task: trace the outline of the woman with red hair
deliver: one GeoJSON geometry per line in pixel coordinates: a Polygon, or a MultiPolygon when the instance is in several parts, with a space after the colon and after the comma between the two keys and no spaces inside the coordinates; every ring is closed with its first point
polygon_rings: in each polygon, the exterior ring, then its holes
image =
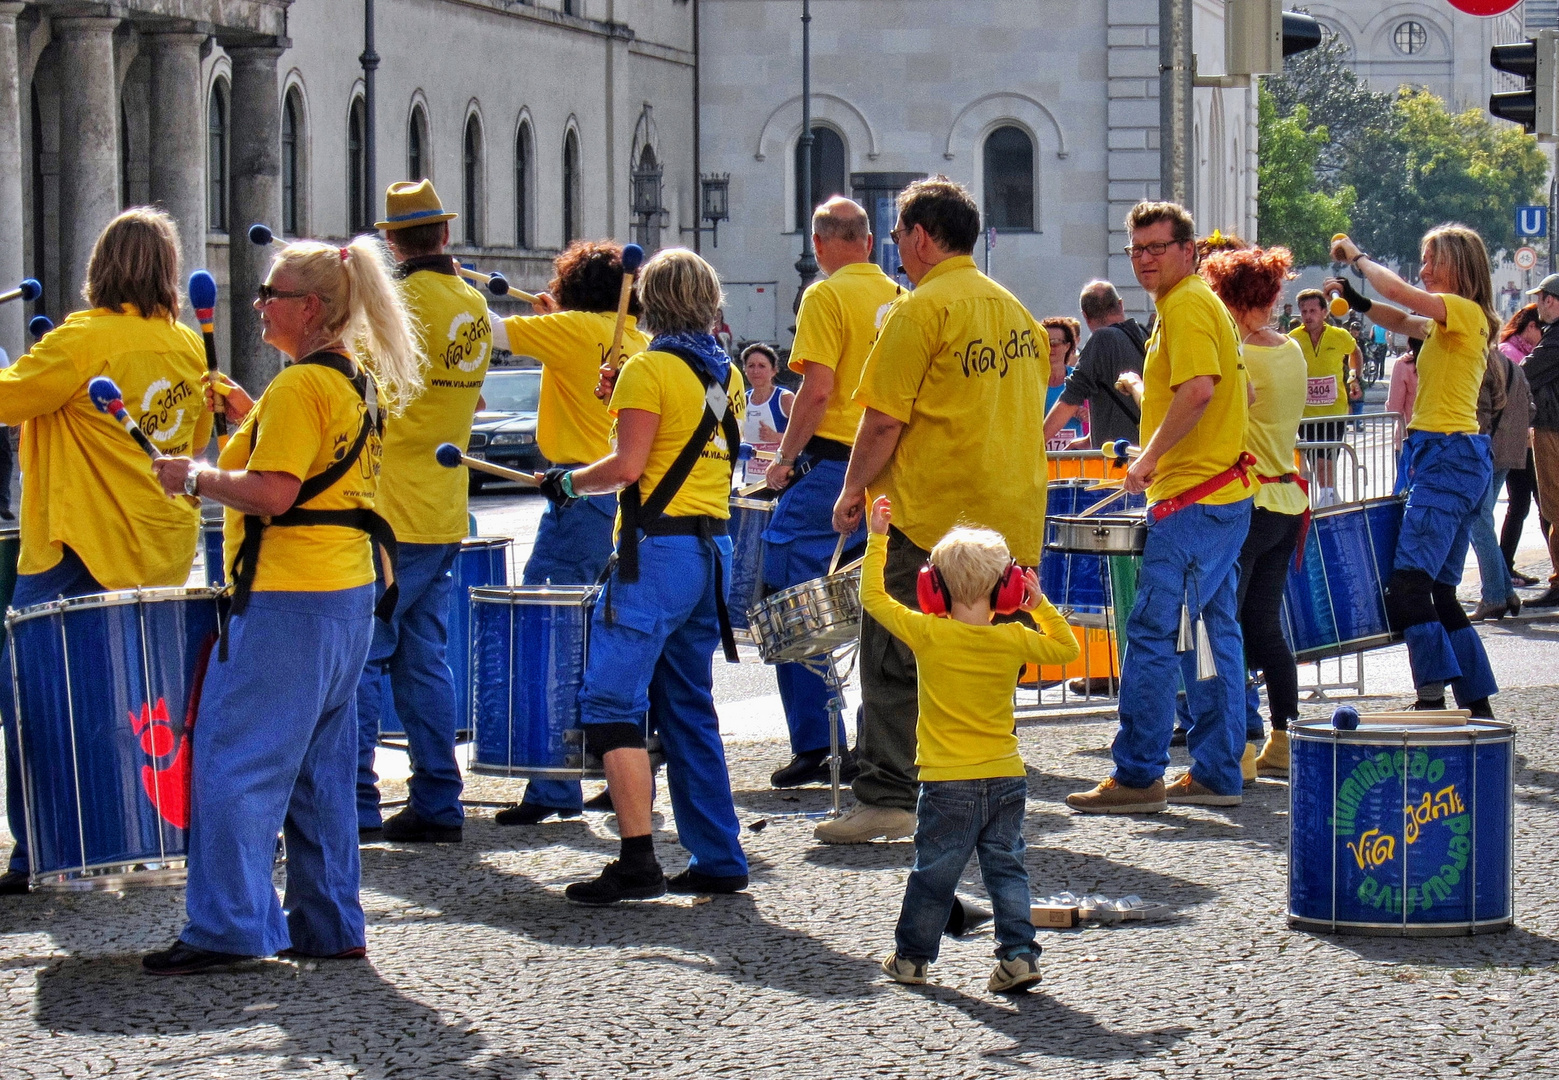
{"type": "Polygon", "coordinates": [[[1294,449],[1306,399],[1306,362],[1297,342],[1272,329],[1272,316],[1293,262],[1288,249],[1276,247],[1214,251],[1203,262],[1200,273],[1234,316],[1242,341],[1242,355],[1254,397],[1248,416],[1246,449],[1256,457],[1261,488],[1254,496],[1249,530],[1241,552],[1237,607],[1248,669],[1262,671],[1267,683],[1272,733],[1259,755],[1252,741],[1262,739],[1261,718],[1254,707],[1247,709],[1247,746],[1241,763],[1247,783],[1258,775],[1288,776],[1288,724],[1298,718],[1297,666],[1279,625],[1283,591],[1309,501],[1294,469],[1294,449]]]}

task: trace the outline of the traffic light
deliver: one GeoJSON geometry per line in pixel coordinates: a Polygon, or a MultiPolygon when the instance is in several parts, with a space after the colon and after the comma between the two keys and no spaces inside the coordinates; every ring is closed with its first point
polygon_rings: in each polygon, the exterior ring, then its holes
{"type": "Polygon", "coordinates": [[[1281,10],[1282,0],[1227,0],[1225,11],[1225,66],[1228,77],[1281,74],[1285,57],[1317,47],[1322,41],[1320,24],[1308,15],[1281,10]]]}
{"type": "Polygon", "coordinates": [[[1494,117],[1521,124],[1525,131],[1549,142],[1559,136],[1559,80],[1559,31],[1543,30],[1526,42],[1496,45],[1491,48],[1490,63],[1495,70],[1518,76],[1524,80],[1525,86],[1523,90],[1491,94],[1488,110],[1494,117]]]}

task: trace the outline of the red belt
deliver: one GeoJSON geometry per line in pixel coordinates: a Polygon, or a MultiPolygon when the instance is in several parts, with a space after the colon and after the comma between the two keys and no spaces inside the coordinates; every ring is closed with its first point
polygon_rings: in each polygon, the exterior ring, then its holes
{"type": "Polygon", "coordinates": [[[1306,507],[1302,513],[1294,566],[1296,570],[1301,568],[1305,551],[1305,541],[1311,521],[1311,509],[1308,499],[1308,481],[1297,473],[1290,472],[1277,476],[1256,476],[1262,484],[1275,483],[1295,483],[1306,496],[1306,507]]]}
{"type": "Polygon", "coordinates": [[[1242,452],[1235,464],[1229,468],[1173,497],[1159,501],[1148,508],[1154,522],[1160,521],[1176,511],[1198,502],[1221,489],[1235,479],[1239,479],[1246,487],[1250,487],[1249,468],[1256,463],[1255,457],[1248,452],[1242,452]]]}

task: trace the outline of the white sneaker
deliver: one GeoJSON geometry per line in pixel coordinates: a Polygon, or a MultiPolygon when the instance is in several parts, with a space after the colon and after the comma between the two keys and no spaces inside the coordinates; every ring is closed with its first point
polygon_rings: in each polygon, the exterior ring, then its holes
{"type": "Polygon", "coordinates": [[[1026,992],[1041,981],[1041,974],[1039,970],[1039,954],[1035,952],[1026,952],[1012,958],[999,961],[992,973],[988,982],[988,989],[992,992],[1026,992]]]}
{"type": "Polygon", "coordinates": [[[929,964],[922,960],[909,960],[901,958],[894,951],[881,964],[882,971],[895,982],[908,985],[924,985],[927,981],[926,973],[929,964]]]}
{"type": "Polygon", "coordinates": [[[814,828],[814,839],[829,844],[852,844],[867,843],[879,838],[889,841],[913,836],[916,828],[916,818],[913,812],[900,809],[874,806],[858,803],[839,818],[822,822],[814,828]]]}

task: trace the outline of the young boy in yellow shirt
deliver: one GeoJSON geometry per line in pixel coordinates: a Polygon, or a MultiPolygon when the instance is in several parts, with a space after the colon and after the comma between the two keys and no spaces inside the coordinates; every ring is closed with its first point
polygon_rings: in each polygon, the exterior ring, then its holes
{"type": "Polygon", "coordinates": [[[913,611],[888,595],[883,577],[892,504],[880,496],[872,506],[861,592],[863,608],[915,652],[918,674],[917,764],[920,782],[915,839],[916,854],[896,929],[896,950],[883,961],[882,970],[897,983],[923,984],[951,912],[956,885],[972,853],[978,852],[982,878],[993,907],[998,962],[987,985],[992,992],[1025,991],[1040,980],[1022,832],[1027,789],[1025,768],[1018,750],[1012,699],[1020,669],[1027,663],[1058,664],[1076,659],[1080,648],[1064,619],[1041,593],[1034,571],[1022,571],[1021,610],[1035,614],[1039,632],[1020,622],[991,624],[996,599],[1015,568],[1005,540],[992,530],[962,527],[951,530],[931,551],[930,559],[949,618],[913,611]]]}

